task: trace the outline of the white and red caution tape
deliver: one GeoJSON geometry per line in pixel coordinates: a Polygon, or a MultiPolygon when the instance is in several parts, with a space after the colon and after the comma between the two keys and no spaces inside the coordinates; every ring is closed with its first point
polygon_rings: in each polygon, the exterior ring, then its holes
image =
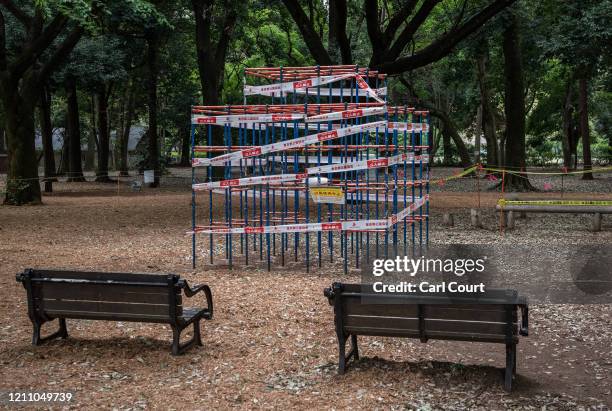
{"type": "Polygon", "coordinates": [[[192,124],[206,124],[219,125],[232,124],[241,125],[259,123],[281,122],[298,121],[302,121],[306,118],[305,114],[295,113],[279,113],[277,114],[237,114],[212,116],[197,114],[192,114],[192,124]]]}
{"type": "Polygon", "coordinates": [[[218,228],[210,228],[198,229],[190,231],[186,234],[202,233],[200,234],[271,234],[290,233],[311,232],[334,231],[357,230],[383,230],[387,228],[388,221],[385,219],[377,220],[346,221],[340,222],[308,223],[301,223],[252,227],[218,228]]]}
{"type": "Polygon", "coordinates": [[[429,132],[429,123],[417,123],[395,122],[388,122],[388,130],[391,131],[397,130],[398,131],[416,132],[414,133],[423,132],[429,132]]]}
{"type": "Polygon", "coordinates": [[[276,96],[281,96],[286,93],[324,85],[348,78],[352,78],[357,75],[354,73],[345,73],[347,74],[325,76],[321,76],[308,79],[281,83],[255,86],[251,85],[244,85],[243,92],[244,96],[253,95],[276,96]]]}
{"type": "MultiPolygon", "coordinates": [[[[383,192],[379,191],[375,193],[351,192],[346,193],[347,202],[358,201],[364,202],[380,203],[384,202],[391,203],[395,201],[393,197],[393,188],[390,187],[387,192],[383,192]]],[[[249,198],[259,199],[260,197],[263,199],[267,198],[268,194],[272,199],[275,187],[271,187],[270,192],[254,190],[251,190],[247,193],[249,198]]],[[[220,195],[231,195],[235,197],[238,197],[242,195],[247,195],[242,192],[237,190],[233,190],[228,193],[225,188],[211,189],[212,193],[220,195]]],[[[307,198],[305,190],[294,191],[290,190],[292,199],[297,195],[300,198],[307,198]]],[[[403,192],[398,191],[397,199],[398,203],[403,203],[403,192]]],[[[411,195],[407,194],[407,201],[413,199],[411,195]]]]}
{"type": "Polygon", "coordinates": [[[341,111],[328,113],[306,117],[305,122],[307,123],[320,122],[341,120],[345,120],[373,115],[379,115],[387,113],[387,107],[383,106],[381,107],[372,107],[348,110],[341,111]]]}
{"type": "Polygon", "coordinates": [[[380,157],[380,158],[355,161],[337,164],[332,164],[308,168],[306,171],[309,174],[318,174],[342,172],[389,167],[396,164],[399,164],[405,161],[410,162],[414,161],[417,162],[428,162],[429,156],[427,155],[423,155],[415,156],[414,153],[404,153],[389,157],[380,157]]]}
{"type": "Polygon", "coordinates": [[[377,102],[384,103],[384,100],[377,95],[377,94],[368,84],[362,77],[361,75],[357,75],[355,76],[357,83],[358,87],[365,92],[368,96],[369,97],[377,101],[377,102]]]}
{"type": "Polygon", "coordinates": [[[242,187],[254,185],[279,183],[293,181],[301,181],[308,177],[306,173],[301,173],[299,174],[289,174],[269,175],[249,177],[234,179],[229,179],[211,182],[193,184],[192,187],[195,191],[209,190],[217,188],[242,187]]]}
{"type": "MultiPolygon", "coordinates": [[[[327,97],[331,95],[333,97],[356,97],[358,94],[354,88],[323,88],[319,93],[311,91],[307,91],[307,89],[297,89],[289,92],[297,94],[307,94],[307,93],[311,96],[316,96],[327,97]]],[[[387,96],[387,87],[380,87],[372,90],[379,96],[387,96]]],[[[369,94],[359,93],[359,97],[369,97],[369,94]]]]}
{"type": "Polygon", "coordinates": [[[282,141],[262,146],[255,147],[239,151],[226,154],[212,158],[194,158],[192,162],[192,166],[199,166],[218,165],[233,160],[259,156],[265,154],[304,147],[308,145],[336,139],[355,134],[380,127],[385,127],[386,121],[375,122],[355,125],[334,130],[325,131],[289,140],[282,141]]]}
{"type": "Polygon", "coordinates": [[[197,228],[186,233],[188,234],[269,234],[290,233],[309,232],[332,231],[366,231],[385,230],[402,221],[413,214],[427,202],[430,197],[426,196],[417,200],[408,207],[396,214],[386,219],[364,220],[333,222],[309,223],[301,223],[252,227],[233,227],[197,228]]]}
{"type": "MultiPolygon", "coordinates": [[[[296,92],[305,94],[307,89],[317,87],[338,81],[350,78],[355,78],[358,88],[367,96],[381,103],[384,103],[379,90],[373,90],[361,75],[353,73],[331,76],[322,76],[296,81],[273,84],[256,86],[250,85],[244,85],[243,90],[244,96],[254,95],[275,96],[283,96],[288,93],[294,93],[296,92]]],[[[346,89],[338,89],[338,96],[342,95],[346,89]]],[[[385,96],[387,90],[384,88],[385,96]]],[[[348,97],[352,94],[346,94],[348,97]]]]}
{"type": "MultiPolygon", "coordinates": [[[[306,116],[302,114],[255,114],[251,115],[235,115],[237,119],[239,117],[250,121],[240,121],[236,120],[226,121],[229,116],[206,116],[194,115],[192,119],[195,124],[207,124],[219,126],[226,126],[234,128],[246,128],[258,130],[264,130],[268,127],[284,127],[287,125],[281,122],[295,122],[287,127],[290,131],[293,128],[315,130],[317,127],[315,121],[308,121],[306,116]],[[268,120],[271,116],[275,116],[276,121],[268,120]],[[296,122],[303,120],[307,122],[296,122]]],[[[429,124],[425,123],[409,123],[398,121],[389,121],[387,124],[387,129],[381,128],[376,130],[379,134],[394,130],[418,133],[422,132],[425,133],[429,131],[429,124]]],[[[346,127],[346,125],[341,123],[331,123],[331,129],[336,130],[340,128],[346,127]]],[[[364,117],[372,114],[364,114],[356,117],[364,117]]],[[[329,128],[330,124],[326,124],[321,128],[329,128]]],[[[334,121],[325,119],[320,121],[334,121]]],[[[382,107],[374,107],[378,109],[382,109],[382,107]]],[[[311,120],[314,116],[307,118],[311,120]]],[[[349,117],[341,119],[339,120],[345,120],[349,117]]],[[[355,110],[345,110],[348,111],[357,111],[355,110]]]]}
{"type": "Polygon", "coordinates": [[[418,198],[407,207],[393,216],[389,217],[388,222],[388,226],[390,227],[397,223],[402,221],[408,217],[414,214],[414,212],[423,206],[429,199],[429,193],[423,197],[418,198]]]}
{"type": "Polygon", "coordinates": [[[241,187],[254,185],[286,182],[301,181],[305,179],[308,175],[354,171],[368,169],[383,168],[402,163],[403,161],[427,162],[429,158],[428,155],[423,155],[415,156],[414,153],[403,153],[393,156],[374,159],[355,161],[337,164],[332,164],[307,168],[304,173],[268,175],[222,180],[218,181],[194,184],[192,186],[193,190],[198,191],[209,190],[219,188],[241,187]]]}

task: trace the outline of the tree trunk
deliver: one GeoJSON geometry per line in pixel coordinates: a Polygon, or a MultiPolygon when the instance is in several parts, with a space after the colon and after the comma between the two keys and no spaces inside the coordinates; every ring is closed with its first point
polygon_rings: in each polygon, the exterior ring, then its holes
{"type": "MultiPolygon", "coordinates": [[[[588,81],[586,77],[579,78],[579,101],[580,123],[580,133],[582,137],[583,151],[583,167],[585,171],[592,169],[590,134],[588,119],[588,81]]],[[[591,172],[587,172],[583,174],[582,180],[592,180],[593,176],[591,172]]]]}
{"type": "Polygon", "coordinates": [[[45,177],[44,182],[44,192],[52,192],[52,183],[57,180],[55,177],[55,171],[56,167],[55,162],[53,142],[53,129],[51,119],[51,96],[47,86],[43,86],[41,90],[40,111],[40,117],[41,135],[44,157],[44,173],[45,177]]]}
{"type": "Polygon", "coordinates": [[[148,131],[147,166],[149,170],[154,170],[154,181],[148,185],[151,189],[159,186],[160,171],[159,156],[159,151],[157,123],[157,93],[158,71],[158,60],[159,34],[153,29],[148,32],[146,36],[147,42],[147,95],[149,127],[148,131]]]}
{"type": "Polygon", "coordinates": [[[95,158],[98,151],[97,124],[95,102],[95,97],[93,94],[90,99],[90,111],[91,125],[89,133],[87,133],[87,150],[85,154],[85,170],[90,171],[94,171],[96,166],[95,165],[96,161],[95,158]]]}
{"type": "Polygon", "coordinates": [[[352,64],[352,55],[350,46],[350,42],[346,34],[347,10],[347,0],[329,0],[328,4],[329,14],[328,50],[328,53],[330,57],[335,64],[352,64]]]}
{"type": "Polygon", "coordinates": [[[113,182],[109,177],[109,154],[110,138],[108,109],[109,93],[106,86],[102,86],[96,95],[96,106],[98,130],[98,166],[96,174],[96,182],[113,182]]]}
{"type": "Polygon", "coordinates": [[[75,79],[69,78],[66,82],[67,108],[66,121],[66,130],[68,137],[68,162],[69,168],[67,181],[72,182],[81,182],[86,181],[83,175],[82,164],[81,139],[78,101],[76,83],[75,79]]]}
{"type": "Polygon", "coordinates": [[[572,88],[573,78],[570,78],[567,83],[566,88],[563,111],[563,133],[562,138],[563,160],[564,166],[568,169],[573,169],[572,150],[574,134],[573,113],[574,110],[572,102],[572,88]]]}
{"type": "Polygon", "coordinates": [[[5,154],[6,152],[5,133],[4,121],[1,117],[0,119],[4,122],[0,125],[0,154],[5,154]]]}
{"type": "MultiPolygon", "coordinates": [[[[431,115],[437,117],[443,123],[443,129],[442,131],[446,139],[450,138],[457,148],[462,166],[467,169],[471,164],[471,160],[466,146],[459,134],[456,128],[448,114],[441,110],[430,107],[429,108],[431,115]]],[[[448,151],[450,154],[450,145],[446,146],[447,143],[445,139],[443,142],[445,151],[444,158],[446,163],[448,151]]]]}
{"type": "Polygon", "coordinates": [[[132,121],[134,116],[134,92],[129,85],[127,93],[127,107],[123,123],[123,130],[117,130],[121,132],[120,142],[119,165],[119,174],[122,176],[129,176],[129,159],[128,161],[129,138],[131,130],[132,121]]]}
{"type": "Polygon", "coordinates": [[[12,205],[35,204],[41,204],[41,195],[38,172],[38,162],[35,150],[35,121],[34,116],[35,104],[39,97],[37,83],[30,74],[22,78],[20,85],[10,83],[7,78],[0,80],[0,96],[4,108],[5,124],[5,129],[7,140],[9,166],[4,204],[12,205]]]}
{"type": "Polygon", "coordinates": [[[440,143],[441,135],[443,133],[440,133],[439,127],[433,125],[433,124],[431,125],[430,126],[430,131],[432,139],[431,140],[431,144],[429,152],[430,158],[430,162],[432,165],[435,164],[435,157],[438,151],[440,143]]]}
{"type": "MultiPolygon", "coordinates": [[[[526,165],[525,134],[525,98],[522,60],[518,18],[515,13],[509,13],[509,18],[503,36],[505,91],[504,107],[506,120],[505,167],[514,173],[525,171],[526,165]]],[[[506,174],[505,183],[507,189],[524,190],[533,190],[526,174],[506,174]]]]}
{"type": "Polygon", "coordinates": [[[477,58],[477,73],[480,91],[481,105],[481,125],[487,146],[487,164],[495,166],[499,165],[499,150],[497,138],[497,128],[494,109],[491,103],[490,93],[487,81],[486,68],[486,63],[488,59],[488,50],[477,58]]]}
{"type": "Polygon", "coordinates": [[[179,133],[182,135],[181,140],[181,160],[179,166],[186,167],[190,166],[190,160],[191,154],[190,150],[191,146],[191,132],[190,125],[185,126],[179,129],[179,133]]]}
{"type": "Polygon", "coordinates": [[[452,150],[451,141],[449,133],[445,131],[446,128],[443,122],[442,126],[443,126],[441,131],[442,137],[443,143],[442,141],[444,154],[443,155],[443,164],[446,165],[451,165],[452,163],[452,150]]]}
{"type": "MultiPolygon", "coordinates": [[[[222,87],[226,56],[232,32],[236,24],[237,18],[236,5],[228,5],[220,34],[216,43],[213,40],[211,29],[212,24],[211,19],[214,0],[192,0],[196,26],[196,46],[199,72],[204,104],[209,105],[218,105],[220,92],[222,87]]],[[[224,145],[222,129],[218,127],[213,127],[213,133],[212,137],[214,145],[224,145]]],[[[300,7],[299,11],[303,11],[300,7]]]]}

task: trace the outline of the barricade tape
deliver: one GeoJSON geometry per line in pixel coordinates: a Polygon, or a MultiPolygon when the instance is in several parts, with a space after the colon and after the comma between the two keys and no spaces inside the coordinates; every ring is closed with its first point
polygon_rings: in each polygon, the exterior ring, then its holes
{"type": "Polygon", "coordinates": [[[281,94],[301,89],[305,89],[324,85],[345,79],[357,77],[355,73],[346,73],[346,74],[326,76],[321,76],[308,79],[281,83],[255,86],[251,85],[244,85],[243,92],[244,96],[253,95],[261,95],[270,96],[277,93],[281,94]]]}
{"type": "Polygon", "coordinates": [[[428,155],[415,156],[414,153],[404,153],[393,156],[349,162],[338,164],[332,164],[309,168],[306,170],[310,174],[319,174],[352,171],[389,167],[400,163],[404,161],[415,161],[427,163],[429,158],[428,155]]]}
{"type": "Polygon", "coordinates": [[[368,96],[369,97],[375,100],[380,103],[384,103],[384,100],[377,95],[376,93],[368,84],[362,77],[361,75],[357,75],[355,76],[357,83],[358,87],[364,91],[365,91],[368,96]]]}
{"type": "Polygon", "coordinates": [[[292,224],[274,225],[254,227],[235,227],[205,228],[197,228],[186,233],[187,235],[200,234],[270,234],[289,233],[310,232],[333,231],[367,231],[386,230],[407,218],[424,205],[429,199],[428,195],[423,198],[419,199],[403,210],[387,219],[347,221],[336,222],[306,223],[301,224],[297,223],[292,224]]]}
{"type": "MultiPolygon", "coordinates": [[[[356,93],[354,88],[325,88],[320,91],[320,93],[312,92],[313,91],[308,92],[308,89],[296,89],[292,91],[288,91],[288,93],[301,94],[303,95],[308,94],[311,96],[329,97],[330,95],[333,97],[357,97],[357,93],[356,93]]],[[[372,90],[379,96],[387,96],[387,87],[380,87],[372,90]]],[[[369,97],[367,94],[365,95],[359,95],[359,97],[369,97]]],[[[275,94],[270,94],[270,96],[275,96],[275,94]]]]}
{"type": "Polygon", "coordinates": [[[237,114],[213,116],[196,114],[192,115],[192,124],[210,124],[214,125],[237,124],[250,124],[259,123],[280,122],[301,121],[305,120],[306,116],[305,114],[295,113],[283,113],[281,114],[237,114]]]}
{"type": "Polygon", "coordinates": [[[202,166],[222,164],[232,160],[259,156],[265,154],[304,147],[308,145],[336,139],[355,134],[372,129],[386,126],[386,121],[379,121],[375,122],[355,125],[335,130],[325,131],[289,140],[264,145],[226,154],[212,158],[194,158],[192,161],[192,166],[202,166]]]}
{"type": "MultiPolygon", "coordinates": [[[[224,122],[220,120],[219,122],[213,121],[209,123],[198,123],[201,124],[207,124],[221,126],[228,126],[234,128],[243,128],[247,127],[249,130],[264,131],[268,127],[286,127],[288,130],[293,128],[315,130],[321,127],[321,129],[329,128],[329,125],[320,126],[316,123],[303,123],[295,122],[292,124],[288,124],[279,122],[265,121],[244,121],[246,122],[234,121],[224,122]]],[[[377,129],[378,133],[384,133],[388,131],[403,131],[419,133],[420,132],[429,132],[429,125],[425,123],[387,122],[387,129],[377,129]]],[[[339,129],[347,126],[340,123],[331,123],[331,129],[339,129]]],[[[200,116],[203,118],[216,118],[211,116],[200,116]]],[[[259,115],[252,115],[252,117],[259,117],[259,115]]],[[[198,118],[198,116],[194,116],[194,118],[198,118]]]]}
{"type": "Polygon", "coordinates": [[[573,171],[549,172],[534,172],[518,170],[513,170],[505,168],[485,167],[480,166],[476,165],[479,169],[492,172],[519,175],[548,175],[552,176],[559,175],[586,174],[591,173],[595,173],[612,171],[612,166],[596,168],[579,170],[573,171]]]}
{"type": "Polygon", "coordinates": [[[371,88],[368,83],[364,80],[362,76],[356,73],[347,74],[331,76],[321,76],[303,80],[258,86],[246,85],[243,88],[243,96],[253,95],[276,96],[276,95],[283,96],[287,93],[295,92],[297,90],[304,90],[304,94],[308,88],[313,88],[350,78],[355,78],[358,88],[364,92],[367,97],[371,98],[380,103],[384,103],[384,100],[379,96],[378,92],[371,88]]]}
{"type": "Polygon", "coordinates": [[[345,120],[373,115],[381,115],[387,113],[387,107],[383,106],[381,107],[372,107],[357,109],[334,112],[311,116],[305,118],[305,123],[312,123],[330,121],[341,120],[345,120]]]}
{"type": "Polygon", "coordinates": [[[497,204],[502,207],[504,206],[513,205],[569,205],[596,206],[612,206],[612,200],[512,200],[500,199],[497,204]]]}
{"type": "MultiPolygon", "coordinates": [[[[375,203],[381,203],[385,202],[392,203],[395,201],[391,188],[388,193],[362,193],[350,192],[346,194],[347,202],[359,201],[362,203],[370,202],[375,203]]],[[[280,198],[278,193],[275,194],[264,191],[251,190],[246,194],[238,190],[233,190],[228,193],[235,197],[239,197],[241,195],[248,195],[248,197],[257,199],[277,196],[277,198],[280,198]]],[[[398,203],[409,203],[414,198],[408,193],[406,197],[406,202],[404,202],[403,195],[404,194],[398,193],[397,200],[398,203]]],[[[307,198],[305,190],[300,190],[291,194],[291,198],[295,198],[296,194],[300,198],[307,198]]],[[[226,188],[219,188],[217,189],[211,189],[212,193],[222,195],[228,195],[226,188]]],[[[270,189],[270,191],[275,192],[276,187],[270,189]]],[[[421,197],[415,197],[414,201],[421,197]]],[[[295,191],[290,189],[289,189],[289,191],[295,191]]]]}
{"type": "Polygon", "coordinates": [[[308,175],[344,172],[389,167],[398,164],[404,161],[409,161],[428,162],[429,156],[425,155],[416,156],[412,153],[403,153],[395,156],[375,159],[356,161],[338,164],[333,164],[308,168],[302,173],[267,175],[223,180],[196,184],[192,185],[193,190],[197,191],[208,190],[216,188],[242,187],[246,186],[294,181],[301,181],[307,178],[308,175]]]}

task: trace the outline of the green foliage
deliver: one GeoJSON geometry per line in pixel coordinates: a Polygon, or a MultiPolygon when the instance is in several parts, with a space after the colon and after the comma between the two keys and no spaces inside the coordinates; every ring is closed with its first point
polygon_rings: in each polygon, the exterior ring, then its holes
{"type": "MultiPolygon", "coordinates": [[[[35,7],[42,9],[47,21],[60,12],[71,17],[69,25],[80,24],[88,30],[64,66],[52,79],[55,93],[52,112],[55,125],[62,124],[64,104],[60,86],[68,74],[79,79],[84,133],[91,129],[89,97],[104,85],[113,85],[110,106],[111,129],[117,133],[129,90],[135,97],[135,123],[146,124],[146,34],[152,31],[161,34],[159,91],[159,133],[164,139],[162,152],[175,153],[189,126],[189,108],[202,100],[195,42],[195,27],[190,0],[155,2],[140,0],[32,0],[20,2],[31,15],[35,7]]],[[[612,27],[608,19],[612,12],[612,0],[562,1],[544,0],[540,2],[516,2],[513,12],[520,14],[527,106],[527,153],[530,164],[546,165],[559,161],[564,101],[569,80],[582,70],[591,76],[590,112],[593,138],[593,155],[599,161],[610,161],[610,137],[612,130],[612,85],[611,65],[612,27]]],[[[478,120],[480,93],[477,74],[477,60],[486,54],[486,77],[500,141],[504,132],[504,62],[501,43],[505,20],[502,14],[488,23],[477,33],[461,43],[449,56],[428,66],[403,74],[411,89],[395,79],[390,80],[390,98],[394,103],[419,106],[426,103],[446,112],[467,144],[482,134],[478,120]]],[[[230,4],[237,9],[238,21],[231,37],[225,65],[220,101],[230,104],[242,103],[243,71],[245,67],[270,66],[299,66],[316,64],[293,20],[281,0],[246,0],[230,4]]],[[[490,2],[485,0],[468,1],[450,0],[438,4],[416,34],[405,55],[428,45],[455,24],[460,16],[466,18],[490,2]]],[[[367,65],[372,55],[363,9],[363,0],[348,0],[347,34],[350,39],[352,56],[355,64],[367,65]]],[[[324,44],[328,46],[327,1],[303,2],[305,11],[324,44]]],[[[7,49],[9,61],[22,45],[26,33],[10,13],[4,13],[7,21],[7,49]]],[[[217,42],[224,28],[223,24],[229,3],[215,2],[212,12],[211,41],[217,42]]],[[[381,1],[381,24],[401,6],[401,1],[381,1]]],[[[457,155],[453,144],[450,155],[457,155]]]]}
{"type": "Polygon", "coordinates": [[[591,73],[612,50],[612,26],[609,19],[612,14],[612,0],[589,0],[585,1],[571,0],[559,2],[549,0],[541,4],[542,11],[546,11],[549,18],[548,35],[541,39],[541,44],[548,55],[557,56],[566,64],[591,73]]]}

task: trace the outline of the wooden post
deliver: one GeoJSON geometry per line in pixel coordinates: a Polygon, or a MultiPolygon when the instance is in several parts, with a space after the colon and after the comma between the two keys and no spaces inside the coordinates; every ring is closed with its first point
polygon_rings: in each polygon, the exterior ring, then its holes
{"type": "Polygon", "coordinates": [[[479,211],[478,209],[472,209],[470,210],[471,218],[471,224],[473,227],[480,228],[481,226],[480,216],[479,211]]]}
{"type": "Polygon", "coordinates": [[[450,213],[444,213],[443,216],[443,225],[449,227],[450,227],[454,226],[454,219],[452,214],[450,213]]]}
{"type": "Polygon", "coordinates": [[[515,227],[515,218],[514,211],[508,211],[506,214],[506,227],[509,229],[514,229],[515,227]]]}
{"type": "Polygon", "coordinates": [[[597,232],[601,231],[602,215],[601,213],[593,213],[591,223],[591,231],[596,232],[597,232]]]}

